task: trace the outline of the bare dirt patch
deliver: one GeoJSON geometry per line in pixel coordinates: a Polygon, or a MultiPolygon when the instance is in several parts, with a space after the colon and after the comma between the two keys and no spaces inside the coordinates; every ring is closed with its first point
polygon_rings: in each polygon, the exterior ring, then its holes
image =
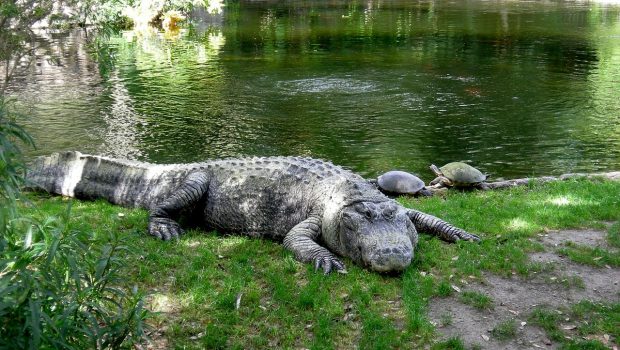
{"type": "MultiPolygon", "coordinates": [[[[607,233],[605,231],[589,229],[591,230],[554,230],[548,231],[544,234],[540,234],[538,240],[546,246],[549,247],[559,247],[569,242],[571,242],[579,245],[583,245],[591,247],[597,247],[605,249],[610,249],[610,246],[606,238],[607,233]]],[[[607,222],[607,226],[611,226],[611,224],[607,222]]]]}
{"type": "MultiPolygon", "coordinates": [[[[467,346],[478,346],[483,349],[530,349],[534,348],[557,349],[559,344],[550,340],[543,329],[529,324],[528,317],[536,307],[545,306],[560,315],[567,337],[574,337],[570,329],[572,324],[579,320],[572,320],[559,309],[564,306],[574,304],[582,300],[613,302],[620,302],[620,269],[608,266],[600,268],[578,264],[556,253],[557,248],[570,241],[576,244],[609,249],[605,237],[607,232],[596,230],[562,230],[540,235],[537,239],[545,247],[545,251],[531,254],[530,260],[545,265],[544,271],[527,278],[516,277],[504,278],[485,272],[482,283],[472,283],[463,287],[461,293],[469,290],[483,293],[493,299],[494,307],[490,309],[480,310],[462,302],[459,293],[447,298],[439,298],[432,300],[429,306],[429,318],[437,327],[438,332],[445,338],[459,336],[467,346]],[[492,332],[498,325],[512,319],[516,327],[516,334],[505,340],[500,340],[492,332]]],[[[617,347],[618,339],[611,339],[606,344],[611,348],[617,347]]]]}

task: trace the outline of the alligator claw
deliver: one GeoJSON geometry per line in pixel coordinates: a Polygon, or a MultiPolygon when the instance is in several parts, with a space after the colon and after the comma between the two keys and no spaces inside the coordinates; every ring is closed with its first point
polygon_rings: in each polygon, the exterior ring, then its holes
{"type": "Polygon", "coordinates": [[[183,229],[176,222],[171,219],[165,218],[154,217],[149,219],[148,228],[149,234],[154,236],[163,240],[169,240],[172,238],[177,238],[183,233],[183,229]]]}
{"type": "Polygon", "coordinates": [[[315,268],[315,272],[322,268],[324,274],[326,275],[334,270],[339,273],[347,274],[344,264],[337,258],[330,256],[322,257],[316,257],[314,262],[315,268]]]}

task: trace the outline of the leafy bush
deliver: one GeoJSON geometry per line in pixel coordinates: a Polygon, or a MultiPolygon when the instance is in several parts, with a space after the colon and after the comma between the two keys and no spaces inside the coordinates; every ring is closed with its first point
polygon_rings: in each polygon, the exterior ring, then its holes
{"type": "Polygon", "coordinates": [[[10,109],[10,104],[0,93],[0,242],[6,235],[6,227],[9,221],[15,217],[15,202],[19,195],[19,189],[24,180],[25,168],[21,152],[16,143],[20,141],[27,145],[33,145],[33,141],[26,131],[16,123],[10,109]]]}
{"type": "Polygon", "coordinates": [[[72,229],[69,224],[69,209],[63,216],[58,218],[47,218],[44,222],[33,224],[28,219],[16,225],[11,225],[11,229],[30,224],[23,239],[9,242],[2,253],[0,280],[0,347],[35,348],[117,348],[121,345],[138,341],[143,335],[143,321],[149,314],[143,307],[142,296],[135,291],[128,292],[121,287],[120,270],[124,263],[119,256],[127,249],[120,238],[114,235],[109,242],[98,242],[91,234],[72,229]]]}
{"type": "Polygon", "coordinates": [[[94,349],[116,348],[137,342],[144,336],[143,321],[149,314],[143,307],[143,298],[136,290],[128,291],[121,286],[120,273],[123,262],[120,257],[127,248],[118,236],[111,234],[108,241],[97,240],[92,233],[73,229],[70,225],[70,208],[60,217],[48,217],[39,221],[19,215],[17,201],[20,197],[20,187],[24,182],[25,165],[17,142],[33,143],[26,132],[15,123],[4,100],[0,94],[0,348],[35,349],[39,348],[94,349]]]}

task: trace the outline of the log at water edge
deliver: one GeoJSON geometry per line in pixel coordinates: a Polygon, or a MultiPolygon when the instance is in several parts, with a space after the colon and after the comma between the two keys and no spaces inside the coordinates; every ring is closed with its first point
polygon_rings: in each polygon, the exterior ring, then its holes
{"type": "MultiPolygon", "coordinates": [[[[546,183],[556,181],[561,181],[573,179],[582,179],[584,178],[589,179],[600,178],[615,181],[620,181],[620,171],[613,171],[615,172],[595,173],[570,173],[561,175],[557,177],[553,176],[534,177],[528,178],[523,178],[491,182],[485,182],[473,189],[486,190],[492,190],[526,185],[532,182],[546,183]]],[[[446,188],[438,188],[431,186],[427,186],[426,188],[435,194],[436,193],[445,192],[446,188]]]]}

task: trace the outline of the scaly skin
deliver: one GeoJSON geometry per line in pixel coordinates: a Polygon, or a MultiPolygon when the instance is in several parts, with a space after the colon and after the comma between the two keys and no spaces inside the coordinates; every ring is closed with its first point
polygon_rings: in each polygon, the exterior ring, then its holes
{"type": "Polygon", "coordinates": [[[151,235],[166,240],[177,237],[184,231],[178,223],[183,216],[202,229],[256,237],[262,237],[281,242],[301,261],[310,263],[327,273],[334,271],[345,272],[345,266],[338,256],[348,257],[356,263],[379,272],[403,271],[411,262],[419,231],[426,232],[452,243],[461,239],[478,241],[479,238],[430,215],[403,207],[380,192],[371,184],[356,174],[327,162],[315,159],[294,157],[276,157],[215,160],[202,163],[171,165],[158,165],[120,160],[82,154],[78,152],[67,152],[37,159],[26,177],[31,185],[53,193],[84,199],[104,198],[112,203],[130,207],[142,207],[149,210],[148,230],[151,235]]]}

